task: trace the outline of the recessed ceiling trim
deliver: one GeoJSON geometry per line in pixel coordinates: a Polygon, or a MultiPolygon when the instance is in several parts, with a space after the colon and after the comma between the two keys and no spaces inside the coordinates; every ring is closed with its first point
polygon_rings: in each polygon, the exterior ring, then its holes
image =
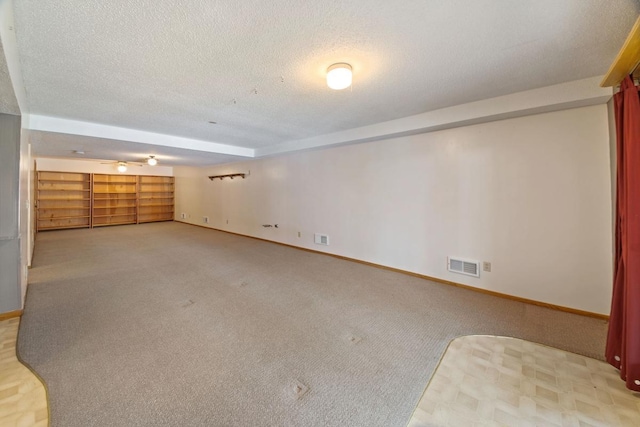
{"type": "Polygon", "coordinates": [[[602,76],[593,77],[521,92],[441,109],[403,118],[305,139],[285,142],[280,144],[255,149],[255,157],[261,157],[308,149],[342,145],[359,142],[367,142],[458,127],[523,116],[605,103],[612,97],[612,89],[598,87],[602,76]]]}
{"type": "Polygon", "coordinates": [[[187,149],[214,153],[248,157],[254,157],[254,149],[223,144],[163,134],[106,125],[95,123],[32,114],[23,122],[23,127],[33,130],[68,134],[113,139],[155,145],[187,149]]]}
{"type": "Polygon", "coordinates": [[[417,134],[482,123],[498,120],[605,103],[611,98],[613,91],[609,88],[602,88],[598,86],[601,76],[589,78],[450,107],[403,118],[301,140],[287,141],[273,146],[253,149],[125,128],[39,115],[23,116],[23,126],[31,130],[118,140],[252,158],[269,156],[304,150],[381,140],[390,138],[417,134]]]}

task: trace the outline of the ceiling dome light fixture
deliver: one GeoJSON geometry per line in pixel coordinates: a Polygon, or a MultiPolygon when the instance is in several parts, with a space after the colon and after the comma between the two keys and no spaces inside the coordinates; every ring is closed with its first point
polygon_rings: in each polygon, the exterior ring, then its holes
{"type": "Polygon", "coordinates": [[[341,90],[349,87],[352,83],[352,69],[350,65],[345,63],[337,63],[330,66],[327,70],[327,85],[332,89],[337,90],[341,90]]]}
{"type": "Polygon", "coordinates": [[[126,162],[118,162],[118,164],[117,168],[118,172],[122,173],[127,171],[127,167],[126,162]]]}
{"type": "Polygon", "coordinates": [[[155,160],[155,156],[151,156],[151,154],[147,160],[147,164],[151,166],[153,166],[157,165],[158,162],[156,158],[155,160]]]}

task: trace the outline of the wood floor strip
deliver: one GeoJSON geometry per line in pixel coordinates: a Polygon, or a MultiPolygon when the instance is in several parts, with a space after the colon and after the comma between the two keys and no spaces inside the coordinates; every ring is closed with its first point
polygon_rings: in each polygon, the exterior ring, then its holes
{"type": "Polygon", "coordinates": [[[23,310],[16,310],[12,311],[3,313],[0,313],[0,321],[18,317],[22,316],[23,312],[23,310]]]}
{"type": "Polygon", "coordinates": [[[22,426],[45,427],[49,425],[49,404],[48,391],[44,382],[38,374],[27,364],[22,361],[16,351],[16,345],[19,328],[20,319],[14,316],[13,318],[0,321],[0,340],[3,350],[0,354],[0,426],[22,426]]]}

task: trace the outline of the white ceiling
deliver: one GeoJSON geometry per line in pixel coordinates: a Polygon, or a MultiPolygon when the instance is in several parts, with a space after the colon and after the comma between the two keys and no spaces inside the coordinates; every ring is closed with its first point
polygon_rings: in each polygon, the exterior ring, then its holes
{"type": "Polygon", "coordinates": [[[245,159],[241,157],[200,151],[187,150],[173,147],[153,146],[146,144],[110,139],[30,130],[29,139],[32,145],[32,149],[38,157],[54,157],[84,159],[120,160],[131,162],[144,162],[151,155],[155,155],[165,166],[181,165],[204,166],[222,163],[228,163],[245,159]],[[73,152],[77,150],[85,154],[79,154],[73,152]]]}
{"type": "Polygon", "coordinates": [[[17,100],[14,93],[5,57],[2,43],[0,41],[0,113],[16,115],[20,115],[20,111],[17,100]]]}
{"type": "MultiPolygon", "coordinates": [[[[194,140],[259,150],[461,104],[604,74],[621,46],[640,11],[640,0],[446,0],[406,0],[398,3],[385,0],[215,0],[168,1],[154,0],[14,0],[17,46],[29,113],[180,137],[194,140]],[[327,67],[336,62],[350,62],[354,71],[353,90],[335,91],[328,89],[324,80],[327,67]]],[[[137,144],[83,136],[68,137],[61,133],[34,132],[33,153],[43,156],[70,156],[70,149],[93,151],[92,157],[111,158],[165,152],[172,164],[210,164],[232,161],[235,157],[189,150],[188,142],[171,148],[137,144]]]]}

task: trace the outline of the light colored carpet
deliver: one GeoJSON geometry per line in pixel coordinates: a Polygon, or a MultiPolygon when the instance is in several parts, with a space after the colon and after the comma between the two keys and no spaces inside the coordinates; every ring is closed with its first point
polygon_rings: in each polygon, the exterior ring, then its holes
{"type": "Polygon", "coordinates": [[[514,336],[601,359],[606,335],[606,322],[493,297],[323,255],[179,223],[151,224],[39,233],[18,346],[19,355],[41,375],[49,387],[51,426],[405,426],[449,341],[461,335],[478,334],[514,336]]]}
{"type": "Polygon", "coordinates": [[[487,336],[465,336],[456,339],[450,344],[421,399],[408,427],[506,426],[587,427],[640,427],[640,393],[634,393],[626,388],[617,370],[605,362],[538,344],[514,338],[487,336]]]}

